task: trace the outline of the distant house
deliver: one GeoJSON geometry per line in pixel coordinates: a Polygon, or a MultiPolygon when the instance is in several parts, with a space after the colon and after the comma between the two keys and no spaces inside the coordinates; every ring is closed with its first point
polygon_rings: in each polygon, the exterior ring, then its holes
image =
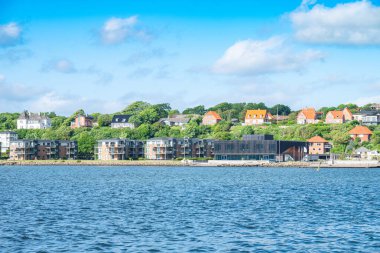
{"type": "Polygon", "coordinates": [[[344,110],[340,111],[335,110],[331,111],[329,111],[326,115],[325,123],[328,124],[340,124],[353,120],[353,116],[351,112],[348,108],[344,108],[344,110]]]}
{"type": "Polygon", "coordinates": [[[372,131],[365,126],[356,126],[356,127],[352,129],[349,133],[352,139],[355,140],[356,138],[360,138],[361,142],[366,141],[370,141],[370,139],[373,133],[372,132],[372,131]]]}
{"type": "Polygon", "coordinates": [[[221,121],[222,119],[220,115],[217,112],[213,111],[209,111],[203,116],[202,123],[204,125],[214,125],[221,121]]]}
{"type": "Polygon", "coordinates": [[[372,110],[374,111],[361,111],[357,113],[353,114],[354,119],[360,122],[364,125],[379,125],[380,123],[380,111],[372,110]]]}
{"type": "Polygon", "coordinates": [[[353,156],[357,158],[366,159],[370,160],[378,158],[380,154],[375,150],[372,151],[364,147],[360,147],[353,152],[353,156]]]}
{"type": "Polygon", "coordinates": [[[319,122],[318,118],[318,114],[314,108],[304,108],[298,113],[297,118],[297,124],[314,124],[319,122]]]}
{"type": "Polygon", "coordinates": [[[51,121],[49,117],[40,113],[31,113],[27,111],[23,111],[25,112],[22,112],[17,120],[17,129],[46,129],[51,127],[51,121]]]}
{"type": "Polygon", "coordinates": [[[168,126],[180,126],[182,127],[186,125],[190,120],[190,119],[189,115],[175,115],[167,118],[163,118],[159,120],[159,122],[168,126]]]}
{"type": "Polygon", "coordinates": [[[76,119],[72,122],[71,121],[71,126],[70,126],[72,129],[84,127],[89,127],[89,128],[93,127],[93,117],[86,115],[78,115],[74,118],[76,119]]]}
{"type": "Polygon", "coordinates": [[[130,123],[129,120],[131,116],[132,115],[114,115],[111,124],[111,128],[131,128],[131,129],[135,128],[135,127],[134,123],[130,123]]]}
{"type": "Polygon", "coordinates": [[[0,132],[0,137],[1,153],[4,153],[8,151],[10,147],[10,142],[14,141],[18,139],[18,135],[16,132],[8,131],[3,131],[5,132],[0,132]]]}
{"type": "Polygon", "coordinates": [[[319,136],[315,136],[307,140],[309,148],[309,154],[314,155],[322,155],[326,154],[330,152],[331,146],[329,142],[323,138],[319,136]]]}
{"type": "Polygon", "coordinates": [[[263,110],[257,109],[259,110],[247,110],[245,117],[245,122],[244,124],[248,126],[251,125],[259,125],[267,123],[270,123],[273,118],[273,116],[267,110],[263,110]]]}

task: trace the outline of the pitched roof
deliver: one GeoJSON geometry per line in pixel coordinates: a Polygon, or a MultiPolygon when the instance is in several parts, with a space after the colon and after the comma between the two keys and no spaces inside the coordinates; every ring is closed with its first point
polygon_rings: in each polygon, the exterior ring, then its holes
{"type": "Polygon", "coordinates": [[[368,135],[372,134],[372,131],[368,128],[364,126],[357,126],[354,128],[350,131],[349,130],[349,134],[357,135],[362,134],[366,134],[364,135],[368,134],[368,135]]]}
{"type": "Polygon", "coordinates": [[[316,119],[316,114],[317,114],[314,108],[305,108],[301,110],[300,113],[302,113],[305,117],[307,119],[316,119]]]}
{"type": "Polygon", "coordinates": [[[165,121],[173,123],[182,123],[184,124],[189,122],[190,120],[190,118],[188,117],[175,117],[173,118],[162,118],[158,121],[161,122],[165,122],[165,121]]]}
{"type": "Polygon", "coordinates": [[[308,140],[307,141],[307,142],[312,143],[328,143],[328,141],[323,138],[319,136],[315,136],[313,137],[308,140]]]}
{"type": "Polygon", "coordinates": [[[47,119],[51,119],[45,115],[36,113],[32,113],[25,111],[21,113],[18,119],[37,120],[36,121],[47,119]]]}
{"type": "Polygon", "coordinates": [[[216,119],[221,120],[222,118],[221,117],[217,112],[213,111],[209,111],[203,116],[211,116],[215,118],[216,119]]]}
{"type": "Polygon", "coordinates": [[[357,149],[354,151],[357,153],[363,153],[370,152],[370,150],[364,147],[361,147],[357,149]]]}
{"type": "Polygon", "coordinates": [[[247,110],[245,118],[248,119],[259,118],[263,118],[263,120],[266,116],[270,118],[271,114],[270,117],[267,112],[267,110],[264,110],[259,109],[255,110],[247,110]]]}
{"type": "Polygon", "coordinates": [[[351,118],[353,115],[350,109],[346,107],[343,109],[343,112],[345,112],[349,114],[351,118]]]}
{"type": "Polygon", "coordinates": [[[130,115],[114,115],[112,119],[112,122],[110,123],[128,123],[129,119],[132,116],[130,115]]]}
{"type": "Polygon", "coordinates": [[[328,114],[331,114],[334,119],[343,119],[343,113],[342,111],[338,111],[334,110],[335,111],[329,111],[328,114]]]}

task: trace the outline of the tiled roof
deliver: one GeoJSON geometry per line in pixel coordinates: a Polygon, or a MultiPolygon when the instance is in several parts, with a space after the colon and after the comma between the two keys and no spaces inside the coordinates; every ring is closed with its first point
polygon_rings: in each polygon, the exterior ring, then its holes
{"type": "Polygon", "coordinates": [[[341,111],[330,111],[327,113],[332,115],[334,119],[343,119],[343,112],[341,111]]]}
{"type": "Polygon", "coordinates": [[[300,113],[304,114],[305,118],[308,119],[316,119],[316,112],[314,108],[305,108],[303,109],[302,109],[300,113]]]}
{"type": "Polygon", "coordinates": [[[114,115],[111,123],[128,123],[129,119],[132,116],[130,115],[114,115]]]}
{"type": "Polygon", "coordinates": [[[307,142],[312,143],[328,143],[328,141],[323,138],[319,136],[315,136],[313,137],[308,140],[307,141],[307,142]]]}
{"type": "Polygon", "coordinates": [[[222,118],[221,117],[217,112],[213,111],[209,111],[203,116],[211,116],[215,118],[216,119],[221,120],[222,118]]]}
{"type": "Polygon", "coordinates": [[[349,134],[357,135],[362,134],[368,135],[372,134],[372,131],[368,128],[364,126],[357,126],[354,128],[350,131],[349,130],[349,134]]]}
{"type": "MultiPolygon", "coordinates": [[[[267,114],[267,110],[264,110],[258,109],[256,110],[247,110],[245,118],[248,119],[258,119],[256,118],[261,119],[261,118],[263,119],[265,118],[267,114]]],[[[269,117],[272,115],[268,116],[270,115],[267,116],[269,117]]]]}

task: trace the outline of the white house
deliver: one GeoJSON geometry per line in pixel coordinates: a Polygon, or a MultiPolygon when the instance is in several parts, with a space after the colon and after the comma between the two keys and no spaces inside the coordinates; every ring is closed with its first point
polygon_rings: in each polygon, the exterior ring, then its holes
{"type": "Polygon", "coordinates": [[[111,128],[131,128],[131,129],[135,128],[135,127],[134,123],[130,123],[129,121],[129,117],[130,119],[131,115],[114,115],[112,120],[111,123],[111,128]]]}
{"type": "Polygon", "coordinates": [[[0,140],[1,152],[4,153],[10,148],[10,142],[18,139],[18,134],[14,132],[10,131],[6,131],[4,132],[0,132],[0,140]]]}
{"type": "Polygon", "coordinates": [[[17,129],[46,129],[51,127],[51,122],[50,118],[45,115],[35,113],[31,113],[27,111],[22,112],[17,120],[17,129]]]}

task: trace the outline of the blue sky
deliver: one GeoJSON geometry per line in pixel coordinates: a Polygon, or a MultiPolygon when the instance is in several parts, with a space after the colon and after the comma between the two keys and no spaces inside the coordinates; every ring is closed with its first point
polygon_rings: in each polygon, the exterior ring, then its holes
{"type": "Polygon", "coordinates": [[[294,110],[307,106],[321,107],[351,102],[361,104],[380,101],[380,62],[380,1],[273,1],[176,1],[172,0],[96,1],[36,1],[0,0],[0,111],[18,112],[27,109],[33,111],[54,111],[67,116],[81,107],[87,112],[118,112],[132,101],[142,100],[154,103],[168,102],[175,108],[183,109],[201,104],[209,106],[222,102],[264,102],[268,105],[282,103],[290,105],[294,110]]]}

